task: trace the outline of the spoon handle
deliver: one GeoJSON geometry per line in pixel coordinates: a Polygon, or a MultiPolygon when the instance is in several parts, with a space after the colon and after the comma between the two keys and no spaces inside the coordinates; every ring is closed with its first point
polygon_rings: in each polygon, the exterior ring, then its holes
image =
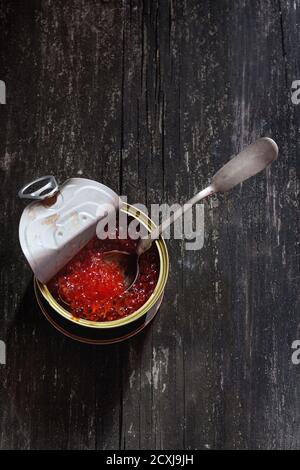
{"type": "Polygon", "coordinates": [[[172,214],[150,233],[148,237],[140,240],[137,247],[137,254],[139,255],[146,251],[151,247],[152,241],[158,238],[161,233],[165,230],[188,210],[195,204],[214,193],[219,192],[225,192],[266,168],[270,164],[278,157],[278,148],[276,143],[270,138],[265,137],[259,139],[255,142],[247,147],[237,155],[230,160],[213,176],[211,185],[198,193],[187,202],[184,206],[180,208],[172,214]]]}
{"type": "Polygon", "coordinates": [[[278,154],[278,148],[276,143],[270,138],[265,137],[259,139],[255,142],[247,147],[227,162],[212,178],[212,185],[214,189],[214,192],[227,192],[250,177],[255,175],[263,170],[277,158],[278,154]]]}
{"type": "Polygon", "coordinates": [[[157,239],[161,234],[163,232],[172,224],[186,212],[191,209],[192,206],[199,202],[203,199],[213,194],[214,190],[211,185],[201,191],[194,196],[183,206],[179,208],[174,212],[158,226],[154,229],[152,231],[147,238],[140,239],[138,243],[137,250],[137,254],[140,255],[146,251],[151,247],[153,241],[157,239]]]}

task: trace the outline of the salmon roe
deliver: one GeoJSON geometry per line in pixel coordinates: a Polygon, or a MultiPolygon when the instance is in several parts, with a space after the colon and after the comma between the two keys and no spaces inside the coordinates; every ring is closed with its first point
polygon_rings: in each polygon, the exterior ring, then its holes
{"type": "Polygon", "coordinates": [[[157,283],[159,272],[159,256],[155,242],[152,247],[139,258],[139,275],[133,286],[126,290],[124,275],[121,269],[116,263],[108,262],[104,259],[103,252],[113,250],[119,250],[131,253],[135,251],[137,240],[125,239],[118,239],[118,230],[116,230],[116,239],[99,240],[96,236],[48,283],[48,288],[57,302],[69,310],[75,317],[97,322],[117,320],[126,316],[139,309],[149,298],[153,292],[157,283]]]}

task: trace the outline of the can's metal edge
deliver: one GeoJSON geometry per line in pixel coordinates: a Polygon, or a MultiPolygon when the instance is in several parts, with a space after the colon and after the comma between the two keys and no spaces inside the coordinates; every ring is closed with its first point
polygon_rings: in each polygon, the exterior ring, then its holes
{"type": "MultiPolygon", "coordinates": [[[[151,309],[155,308],[155,310],[150,317],[145,323],[125,335],[114,338],[108,339],[94,339],[80,336],[72,333],[68,331],[64,328],[51,317],[43,305],[41,300],[39,296],[40,292],[37,287],[37,283],[35,278],[34,283],[34,288],[36,299],[41,311],[49,323],[59,332],[70,339],[86,344],[99,345],[103,346],[108,345],[119,343],[127,340],[135,336],[146,328],[153,321],[157,314],[160,306],[163,299],[163,292],[157,303],[151,309]]],[[[52,308],[49,306],[50,310],[52,308]]],[[[150,312],[148,310],[147,314],[150,312]]]]}

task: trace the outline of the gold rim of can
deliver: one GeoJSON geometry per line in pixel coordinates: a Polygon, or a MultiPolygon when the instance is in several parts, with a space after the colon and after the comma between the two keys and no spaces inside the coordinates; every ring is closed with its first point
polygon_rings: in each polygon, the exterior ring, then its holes
{"type": "MultiPolygon", "coordinates": [[[[167,280],[169,272],[169,260],[167,248],[164,239],[161,237],[155,241],[159,255],[160,263],[160,268],[159,277],[155,289],[145,304],[141,306],[138,310],[127,316],[117,320],[102,322],[96,322],[74,317],[70,312],[63,307],[54,299],[47,286],[36,279],[36,283],[39,290],[52,308],[65,318],[72,322],[86,327],[95,328],[113,328],[133,322],[148,312],[157,301],[164,290],[167,280]]],[[[140,221],[144,227],[146,227],[149,232],[157,226],[145,214],[133,206],[128,204],[124,204],[121,209],[124,212],[140,221]]]]}

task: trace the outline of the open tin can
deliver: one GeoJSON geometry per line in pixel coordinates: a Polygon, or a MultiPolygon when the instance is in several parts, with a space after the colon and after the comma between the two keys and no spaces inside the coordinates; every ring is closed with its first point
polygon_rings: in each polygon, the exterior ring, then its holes
{"type": "Polygon", "coordinates": [[[154,317],[157,312],[162,301],[169,270],[169,260],[166,244],[162,237],[154,242],[159,256],[159,268],[158,279],[154,290],[146,302],[133,313],[113,321],[92,321],[76,317],[64,306],[58,302],[47,287],[47,282],[74,256],[78,253],[95,234],[97,222],[103,213],[107,211],[108,204],[116,211],[120,210],[128,216],[135,219],[145,227],[149,232],[155,228],[154,223],[143,213],[132,205],[122,203],[117,195],[109,188],[95,181],[81,178],[72,178],[59,187],[53,177],[43,177],[22,189],[19,196],[37,200],[26,207],[21,217],[19,233],[21,247],[34,273],[34,286],[36,298],[41,310],[49,322],[59,331],[72,339],[91,344],[109,344],[125,340],[140,332],[154,317]],[[37,190],[31,191],[32,186],[40,182],[45,185],[37,190]]]}

